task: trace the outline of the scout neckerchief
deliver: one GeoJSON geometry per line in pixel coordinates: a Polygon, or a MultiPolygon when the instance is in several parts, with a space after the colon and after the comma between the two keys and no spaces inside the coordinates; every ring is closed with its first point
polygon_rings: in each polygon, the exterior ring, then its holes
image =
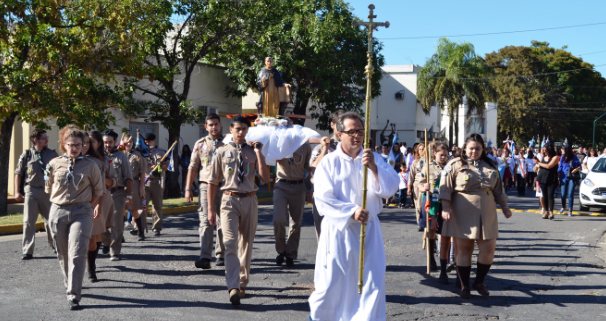
{"type": "Polygon", "coordinates": [[[35,155],[37,156],[37,162],[38,162],[43,173],[45,176],[47,173],[46,167],[44,164],[42,158],[43,153],[45,152],[47,148],[45,148],[41,151],[38,151],[34,148],[35,155]]]}
{"type": "Polygon", "coordinates": [[[213,146],[214,150],[212,155],[211,164],[214,159],[217,153],[217,144],[221,139],[222,141],[223,137],[221,133],[216,140],[213,140],[212,137],[209,136],[213,143],[213,146]]]}
{"type": "Polygon", "coordinates": [[[231,145],[237,149],[238,155],[238,180],[241,184],[243,182],[245,174],[244,169],[243,155],[242,151],[243,145],[239,144],[237,144],[234,142],[230,142],[231,145]]]}
{"type": "Polygon", "coordinates": [[[64,157],[67,161],[68,165],[68,172],[66,175],[66,180],[64,184],[69,185],[71,179],[71,181],[77,191],[78,187],[85,175],[81,174],[80,173],[80,178],[78,182],[76,184],[76,178],[73,171],[74,170],[75,160],[83,159],[83,156],[81,155],[74,159],[67,157],[67,155],[64,155],[64,157]]]}

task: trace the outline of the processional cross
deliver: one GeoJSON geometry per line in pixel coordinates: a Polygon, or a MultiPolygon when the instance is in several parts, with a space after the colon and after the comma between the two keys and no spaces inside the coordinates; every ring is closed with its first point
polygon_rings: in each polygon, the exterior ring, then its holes
{"type": "MultiPolygon", "coordinates": [[[[365,100],[366,100],[365,117],[365,124],[364,149],[370,148],[369,142],[370,130],[370,119],[371,97],[371,79],[374,72],[374,68],[372,64],[372,59],[374,55],[373,50],[373,32],[376,28],[378,32],[378,27],[383,26],[387,29],[391,24],[388,22],[375,22],[372,20],[378,16],[373,14],[375,6],[371,3],[368,8],[370,10],[368,22],[358,21],[353,22],[353,27],[361,26],[365,26],[368,32],[368,41],[367,64],[365,68],[365,73],[367,76],[367,84],[365,100]]],[[[365,225],[362,225],[360,235],[360,251],[359,268],[358,289],[358,293],[361,294],[363,285],[364,263],[365,237],[365,225]]],[[[362,208],[367,209],[367,192],[368,166],[364,166],[363,172],[362,197],[362,208]]]]}

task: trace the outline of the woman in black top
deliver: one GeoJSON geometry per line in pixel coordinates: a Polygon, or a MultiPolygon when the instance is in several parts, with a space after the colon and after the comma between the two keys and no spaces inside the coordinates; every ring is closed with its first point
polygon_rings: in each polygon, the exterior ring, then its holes
{"type": "Polygon", "coordinates": [[[550,144],[546,144],[541,150],[542,160],[537,162],[537,167],[539,167],[537,179],[541,190],[543,194],[542,203],[543,208],[542,219],[553,219],[554,217],[553,211],[554,205],[555,191],[557,187],[559,157],[558,157],[554,148],[550,144]]]}

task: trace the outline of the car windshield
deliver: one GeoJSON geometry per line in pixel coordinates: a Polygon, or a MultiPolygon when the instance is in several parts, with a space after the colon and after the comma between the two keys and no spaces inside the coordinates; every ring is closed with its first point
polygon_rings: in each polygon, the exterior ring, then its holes
{"type": "Polygon", "coordinates": [[[593,167],[591,171],[593,172],[602,173],[606,173],[606,158],[600,158],[593,167]]]}

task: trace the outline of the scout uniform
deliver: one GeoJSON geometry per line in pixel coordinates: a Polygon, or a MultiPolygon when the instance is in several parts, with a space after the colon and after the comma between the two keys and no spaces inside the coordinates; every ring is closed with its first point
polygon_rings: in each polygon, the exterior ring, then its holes
{"type": "Polygon", "coordinates": [[[58,156],[55,150],[46,148],[39,152],[35,148],[31,148],[23,153],[19,159],[15,173],[25,178],[25,192],[23,224],[22,255],[33,255],[35,244],[35,225],[39,214],[43,216],[45,228],[47,232],[47,239],[51,247],[55,248],[50,232],[48,224],[49,212],[51,204],[48,194],[44,192],[44,170],[50,161],[58,156]]]}
{"type": "Polygon", "coordinates": [[[459,238],[474,239],[496,239],[498,235],[498,224],[496,208],[496,204],[507,200],[498,170],[483,160],[473,161],[468,161],[468,164],[464,164],[461,158],[455,158],[447,164],[442,172],[439,200],[450,200],[452,216],[450,221],[445,222],[442,231],[442,235],[459,238]]]}
{"type": "MultiPolygon", "coordinates": [[[[215,141],[209,135],[198,140],[195,144],[188,170],[196,171],[199,170],[199,180],[200,184],[199,197],[199,206],[198,211],[199,217],[200,255],[200,259],[211,259],[213,243],[213,233],[214,227],[209,224],[208,219],[208,203],[207,196],[208,184],[211,179],[211,170],[214,158],[219,148],[224,145],[221,137],[215,141]]],[[[217,233],[217,241],[215,245],[215,255],[217,259],[223,258],[225,249],[223,241],[223,235],[220,214],[216,216],[217,233]]],[[[214,204],[216,214],[220,213],[222,193],[217,191],[214,204]]]]}
{"type": "MultiPolygon", "coordinates": [[[[107,231],[107,220],[111,212],[113,216],[113,200],[104,182],[103,186],[104,192],[104,196],[102,206],[102,213],[99,213],[97,217],[93,221],[93,227],[91,235],[101,234],[107,231]]],[[[98,158],[100,157],[87,157],[97,165],[104,178],[108,178],[112,180],[112,188],[116,185],[117,180],[117,176],[115,171],[108,157],[98,158]]],[[[111,221],[113,222],[113,218],[111,221]]]]}
{"type": "Polygon", "coordinates": [[[57,254],[64,278],[64,284],[66,288],[67,299],[80,301],[82,285],[86,264],[87,251],[91,235],[93,223],[93,209],[90,203],[93,195],[102,196],[104,188],[103,177],[97,165],[89,159],[81,156],[74,159],[69,159],[65,156],[61,156],[50,161],[47,167],[45,191],[50,195],[51,207],[49,215],[49,223],[52,236],[56,246],[57,254]]]}
{"type": "Polygon", "coordinates": [[[257,165],[257,158],[253,148],[245,144],[239,146],[233,142],[219,148],[211,166],[209,184],[217,185],[221,182],[225,182],[218,192],[223,193],[221,205],[221,226],[223,233],[223,240],[225,248],[225,265],[228,290],[237,289],[244,290],[249,281],[251,258],[258,217],[258,201],[255,195],[258,188],[254,182],[257,165]]]}
{"type": "Polygon", "coordinates": [[[102,234],[102,241],[105,247],[110,247],[110,257],[119,257],[121,251],[124,228],[124,220],[126,208],[125,201],[126,203],[126,181],[133,179],[128,156],[122,152],[115,149],[109,156],[112,164],[117,176],[116,181],[116,186],[110,189],[111,194],[114,204],[113,216],[110,212],[110,217],[113,217],[113,226],[109,228],[106,232],[102,234]]]}
{"type": "MultiPolygon", "coordinates": [[[[164,173],[156,170],[146,177],[147,181],[145,184],[145,188],[146,198],[149,203],[150,200],[153,204],[154,212],[152,216],[153,221],[152,230],[157,233],[162,230],[162,210],[164,193],[163,180],[164,173]]],[[[146,158],[149,170],[158,164],[166,152],[156,147],[150,147],[150,156],[146,158]]]]}
{"type": "Polygon", "coordinates": [[[293,154],[291,158],[287,158],[277,161],[277,175],[278,181],[275,185],[273,199],[274,207],[273,220],[274,226],[275,246],[276,250],[279,255],[276,262],[281,265],[285,256],[287,260],[287,265],[292,265],[292,260],[297,258],[305,199],[307,189],[305,183],[306,175],[306,171],[309,167],[309,161],[311,157],[311,149],[310,145],[306,143],[297,149],[293,154]],[[290,216],[290,221],[288,241],[286,239],[286,225],[290,216]]]}
{"type": "MultiPolygon", "coordinates": [[[[422,185],[429,183],[430,186],[431,198],[434,198],[435,187],[436,183],[441,176],[442,168],[435,160],[424,166],[421,171],[417,173],[419,190],[422,185]],[[427,172],[429,169],[429,181],[427,178],[427,172]]],[[[426,215],[432,215],[426,211],[425,207],[427,200],[427,191],[423,193],[419,192],[420,196],[420,204],[419,209],[421,214],[419,222],[419,226],[425,228],[426,226],[426,215]]],[[[430,240],[429,244],[431,256],[430,257],[430,265],[433,269],[437,268],[436,262],[433,254],[436,252],[436,248],[435,235],[434,238],[430,240]]],[[[431,217],[431,219],[437,219],[439,227],[437,233],[441,235],[441,228],[442,224],[441,215],[431,217]]]]}
{"type": "Polygon", "coordinates": [[[410,179],[413,183],[414,200],[415,206],[415,211],[418,225],[420,223],[422,203],[422,193],[419,192],[419,183],[423,178],[425,174],[422,171],[425,163],[425,159],[426,158],[422,157],[417,160],[413,162],[413,165],[410,171],[410,179]]]}
{"type": "MultiPolygon", "coordinates": [[[[131,213],[143,209],[142,203],[143,199],[140,194],[140,186],[145,183],[140,181],[141,174],[145,174],[148,167],[146,159],[141,154],[141,153],[133,148],[128,154],[129,165],[132,175],[132,196],[131,213]]],[[[142,211],[138,219],[135,220],[137,227],[139,237],[144,237],[144,230],[147,224],[146,211],[142,211]]]]}

